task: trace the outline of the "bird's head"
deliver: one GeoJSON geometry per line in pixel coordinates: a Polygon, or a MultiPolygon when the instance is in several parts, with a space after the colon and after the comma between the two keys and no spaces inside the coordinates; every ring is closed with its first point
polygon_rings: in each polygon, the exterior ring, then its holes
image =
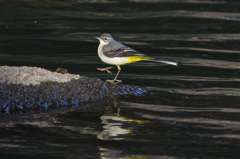
{"type": "Polygon", "coordinates": [[[105,33],[103,34],[99,37],[94,37],[99,40],[101,45],[103,44],[106,45],[110,43],[111,41],[115,41],[114,40],[110,34],[109,33],[105,33]]]}

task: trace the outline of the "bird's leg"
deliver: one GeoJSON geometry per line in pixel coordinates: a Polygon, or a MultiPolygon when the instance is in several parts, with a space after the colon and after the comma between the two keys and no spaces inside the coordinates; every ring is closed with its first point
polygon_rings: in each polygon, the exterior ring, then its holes
{"type": "Polygon", "coordinates": [[[112,74],[112,72],[107,69],[110,69],[114,67],[109,67],[105,68],[95,68],[101,71],[107,71],[107,72],[112,74]]]}
{"type": "Polygon", "coordinates": [[[117,83],[115,84],[123,82],[121,80],[117,80],[117,77],[121,70],[121,67],[118,65],[117,64],[118,71],[114,79],[112,80],[107,80],[108,82],[113,83],[116,81],[117,83]]]}
{"type": "Polygon", "coordinates": [[[114,81],[121,82],[121,80],[117,80],[117,76],[118,76],[121,70],[121,67],[118,65],[117,64],[118,71],[114,79],[114,81]]]}

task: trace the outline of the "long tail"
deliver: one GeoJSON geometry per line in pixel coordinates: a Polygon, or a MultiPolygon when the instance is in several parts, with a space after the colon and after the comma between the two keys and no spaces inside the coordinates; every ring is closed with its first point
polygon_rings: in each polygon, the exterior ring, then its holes
{"type": "Polygon", "coordinates": [[[152,58],[149,60],[146,61],[159,62],[164,63],[176,66],[178,66],[178,63],[172,60],[164,58],[152,58]]]}

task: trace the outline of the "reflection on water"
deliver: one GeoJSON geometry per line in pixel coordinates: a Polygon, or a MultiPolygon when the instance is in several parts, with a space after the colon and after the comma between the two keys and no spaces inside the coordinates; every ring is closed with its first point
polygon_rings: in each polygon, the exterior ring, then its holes
{"type": "MultiPolygon", "coordinates": [[[[16,155],[21,155],[25,158],[29,155],[48,152],[49,157],[58,155],[65,156],[71,154],[72,157],[95,158],[95,157],[106,158],[182,158],[193,156],[198,157],[202,157],[206,155],[213,156],[218,155],[212,152],[224,152],[224,156],[236,158],[240,155],[238,149],[235,149],[240,138],[239,131],[239,118],[234,117],[239,115],[239,110],[235,108],[208,108],[200,108],[192,106],[188,107],[183,107],[167,105],[157,105],[126,102],[121,102],[116,105],[111,102],[108,104],[102,104],[85,108],[66,108],[55,113],[39,114],[34,115],[34,121],[28,121],[32,118],[26,116],[24,122],[21,118],[25,116],[18,115],[19,121],[14,121],[10,118],[5,118],[5,122],[13,122],[10,126],[1,121],[1,128],[0,153],[9,157],[12,152],[16,155]]],[[[161,95],[165,98],[169,98],[169,95],[161,95]]]]}
{"type": "MultiPolygon", "coordinates": [[[[180,66],[174,67],[157,63],[141,62],[122,66],[122,71],[119,77],[126,84],[142,87],[148,90],[146,94],[139,96],[123,96],[118,99],[107,100],[96,103],[83,103],[79,105],[40,107],[28,108],[20,113],[16,110],[17,106],[13,106],[7,114],[1,106],[0,125],[0,158],[76,158],[130,158],[193,159],[207,158],[226,159],[238,159],[240,142],[239,117],[240,90],[239,79],[240,42],[239,21],[240,3],[236,1],[208,0],[128,0],[124,1],[116,0],[112,1],[106,0],[73,0],[69,1],[55,0],[50,1],[38,0],[0,0],[0,48],[0,65],[27,66],[34,66],[41,67],[54,71],[59,67],[67,69],[71,73],[104,79],[112,79],[114,75],[98,72],[95,68],[108,66],[101,62],[97,55],[98,41],[92,37],[98,36],[105,32],[111,33],[115,39],[149,56],[169,58],[179,62],[180,66]]],[[[115,67],[113,73],[118,72],[115,67]]]]}
{"type": "Polygon", "coordinates": [[[127,137],[123,137],[126,135],[131,133],[133,128],[137,126],[139,124],[147,123],[147,121],[138,120],[134,119],[129,119],[125,117],[118,115],[120,114],[114,115],[110,114],[110,115],[107,114],[100,117],[102,121],[103,124],[105,124],[103,127],[104,130],[98,135],[98,138],[104,140],[123,140],[127,137]]]}

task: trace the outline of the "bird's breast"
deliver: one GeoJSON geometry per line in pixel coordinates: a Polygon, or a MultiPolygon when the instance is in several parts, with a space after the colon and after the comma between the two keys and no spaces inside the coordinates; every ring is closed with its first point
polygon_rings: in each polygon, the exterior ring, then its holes
{"type": "Polygon", "coordinates": [[[101,49],[98,53],[99,58],[105,63],[112,65],[123,65],[128,63],[127,58],[125,57],[108,57],[103,54],[102,50],[101,49]]]}
{"type": "Polygon", "coordinates": [[[100,53],[105,45],[104,44],[100,44],[98,47],[98,55],[100,53]]]}

